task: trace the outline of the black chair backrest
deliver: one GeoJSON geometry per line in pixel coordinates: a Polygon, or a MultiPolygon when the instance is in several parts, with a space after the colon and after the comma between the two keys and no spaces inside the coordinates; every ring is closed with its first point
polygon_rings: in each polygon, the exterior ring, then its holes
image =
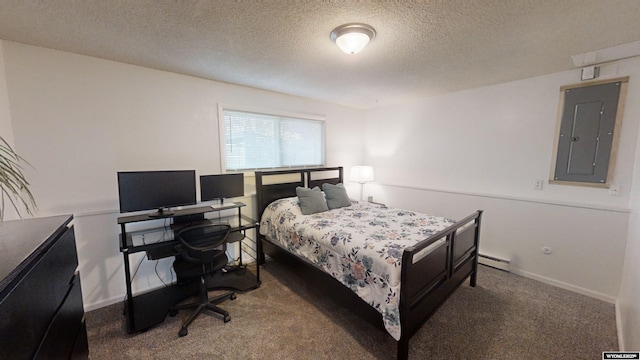
{"type": "Polygon", "coordinates": [[[202,224],[185,228],[179,231],[176,236],[180,242],[181,247],[180,252],[184,259],[191,262],[213,262],[213,259],[221,253],[225,251],[226,243],[230,230],[230,225],[224,224],[202,224]]]}

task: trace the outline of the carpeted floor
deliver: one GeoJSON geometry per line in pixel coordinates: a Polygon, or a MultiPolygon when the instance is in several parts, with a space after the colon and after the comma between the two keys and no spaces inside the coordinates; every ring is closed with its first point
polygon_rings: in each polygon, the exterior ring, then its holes
{"type": "MultiPolygon", "coordinates": [[[[237,299],[219,305],[230,312],[232,320],[227,324],[212,316],[202,315],[190,326],[188,335],[180,339],[177,334],[181,323],[189,314],[185,311],[145,332],[132,335],[125,334],[121,303],[86,313],[91,359],[364,359],[395,359],[396,343],[387,333],[356,316],[353,311],[324,296],[322,290],[306,283],[276,261],[268,261],[261,271],[262,286],[256,290],[238,295],[237,299]]],[[[617,341],[614,305],[491,268],[479,266],[478,287],[470,288],[467,282],[447,301],[410,341],[409,359],[600,359],[604,350],[617,350],[617,341]]]]}

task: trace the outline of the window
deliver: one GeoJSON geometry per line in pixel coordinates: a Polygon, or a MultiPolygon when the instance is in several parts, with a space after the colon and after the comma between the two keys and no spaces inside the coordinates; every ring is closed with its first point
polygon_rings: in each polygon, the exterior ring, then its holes
{"type": "Polygon", "coordinates": [[[320,119],[307,118],[299,116],[291,116],[234,110],[222,109],[221,136],[223,167],[228,171],[273,168],[316,166],[324,166],[324,121],[320,119]]]}
{"type": "Polygon", "coordinates": [[[554,161],[550,183],[604,187],[609,187],[612,181],[623,106],[628,78],[623,78],[570,86],[561,87],[560,110],[556,139],[554,161]]]}

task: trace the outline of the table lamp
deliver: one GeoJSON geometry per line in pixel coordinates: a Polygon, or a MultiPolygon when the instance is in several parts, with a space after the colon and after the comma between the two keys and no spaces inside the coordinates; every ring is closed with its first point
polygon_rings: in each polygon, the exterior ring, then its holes
{"type": "Polygon", "coordinates": [[[350,175],[351,181],[357,182],[361,184],[361,201],[365,200],[364,199],[364,184],[367,182],[372,182],[374,179],[373,168],[370,166],[354,166],[351,170],[351,177],[350,175]]]}

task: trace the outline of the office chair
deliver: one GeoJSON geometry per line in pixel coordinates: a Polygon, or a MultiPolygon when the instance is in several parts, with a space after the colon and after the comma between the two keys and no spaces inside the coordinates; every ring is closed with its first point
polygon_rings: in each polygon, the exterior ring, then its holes
{"type": "Polygon", "coordinates": [[[208,296],[205,280],[205,275],[212,274],[225,267],[228,263],[226,252],[226,243],[230,230],[230,226],[222,224],[202,224],[184,228],[177,233],[176,237],[180,242],[177,249],[179,254],[173,264],[174,269],[179,281],[196,278],[200,281],[199,302],[177,305],[171,308],[170,314],[175,315],[180,310],[194,308],[196,309],[183,324],[178,334],[182,337],[188,335],[188,327],[203,311],[208,310],[222,316],[225,323],[230,321],[229,313],[215,305],[228,299],[233,300],[237,297],[235,293],[230,291],[211,299],[208,296]]]}

